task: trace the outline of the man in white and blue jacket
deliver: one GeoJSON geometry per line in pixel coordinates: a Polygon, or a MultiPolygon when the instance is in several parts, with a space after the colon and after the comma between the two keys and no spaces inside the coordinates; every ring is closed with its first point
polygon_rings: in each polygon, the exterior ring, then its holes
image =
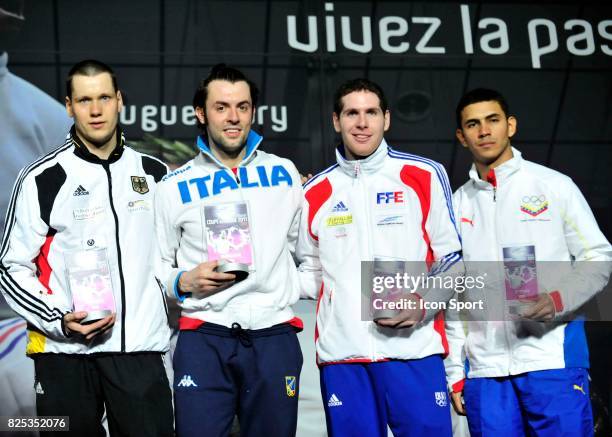
{"type": "Polygon", "coordinates": [[[181,307],[180,332],[174,357],[176,429],[180,436],[228,435],[235,413],[238,417],[242,436],[293,436],[296,430],[299,378],[302,365],[302,356],[296,333],[303,326],[290,307],[299,299],[298,277],[291,252],[294,248],[302,199],[300,175],[291,161],[260,151],[262,137],[250,129],[257,100],[257,88],[239,71],[221,64],[214,67],[196,91],[193,103],[202,133],[196,141],[201,152],[193,159],[166,177],[160,184],[156,197],[156,229],[161,251],[163,279],[169,294],[178,300],[181,307]],[[231,253],[248,266],[248,276],[242,280],[231,273],[223,273],[218,269],[231,253]]]}

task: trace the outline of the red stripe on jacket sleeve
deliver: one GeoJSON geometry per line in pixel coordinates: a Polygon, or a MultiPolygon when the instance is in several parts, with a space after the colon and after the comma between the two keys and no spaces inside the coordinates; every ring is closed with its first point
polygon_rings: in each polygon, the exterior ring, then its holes
{"type": "Polygon", "coordinates": [[[310,235],[314,240],[318,241],[318,237],[313,234],[312,229],[312,222],[314,217],[321,207],[331,196],[332,192],[332,187],[327,177],[323,180],[315,185],[305,193],[305,198],[308,203],[309,210],[308,211],[308,231],[310,235]]]}
{"type": "Polygon", "coordinates": [[[429,266],[434,260],[433,252],[431,246],[431,242],[426,229],[426,225],[431,203],[431,173],[419,167],[410,165],[404,165],[400,173],[400,178],[404,184],[412,189],[418,197],[422,214],[421,226],[423,237],[427,247],[426,261],[429,266]]]}
{"type": "Polygon", "coordinates": [[[53,270],[49,262],[48,258],[51,245],[55,234],[47,236],[38,256],[35,260],[35,264],[37,267],[38,275],[38,279],[40,283],[44,286],[47,291],[47,294],[53,294],[53,293],[49,286],[51,274],[53,270]]]}

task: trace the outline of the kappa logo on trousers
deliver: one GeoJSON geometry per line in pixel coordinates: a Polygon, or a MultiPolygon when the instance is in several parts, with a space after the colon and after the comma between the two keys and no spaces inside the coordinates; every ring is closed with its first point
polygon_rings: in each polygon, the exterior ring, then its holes
{"type": "Polygon", "coordinates": [[[185,374],[177,385],[177,387],[198,387],[198,386],[192,378],[191,375],[190,375],[185,374]]]}

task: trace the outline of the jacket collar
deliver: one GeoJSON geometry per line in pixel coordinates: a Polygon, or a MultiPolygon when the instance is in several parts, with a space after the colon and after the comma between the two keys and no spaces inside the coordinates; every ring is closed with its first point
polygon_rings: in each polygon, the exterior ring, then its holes
{"type": "Polygon", "coordinates": [[[117,125],[116,132],[116,140],[117,142],[115,147],[111,153],[108,159],[104,160],[93,154],[89,151],[87,147],[79,137],[76,132],[75,126],[73,124],[69,134],[69,141],[71,141],[74,146],[74,154],[80,158],[89,162],[99,164],[110,164],[119,160],[123,153],[125,146],[125,137],[119,125],[117,125]]]}
{"type": "Polygon", "coordinates": [[[521,152],[512,146],[513,157],[499,166],[491,170],[487,176],[487,180],[481,180],[477,170],[475,164],[472,164],[469,174],[470,179],[472,180],[475,186],[481,189],[491,189],[494,187],[498,188],[502,185],[516,172],[521,168],[523,160],[521,152]]]}
{"type": "MultiPolygon", "coordinates": [[[[246,153],[242,161],[239,166],[245,165],[253,159],[256,151],[263,140],[263,137],[251,129],[247,137],[246,146],[246,153]]],[[[227,168],[227,166],[217,159],[212,152],[208,144],[206,135],[199,135],[197,138],[197,145],[201,152],[202,158],[206,158],[221,167],[227,168]]]]}
{"type": "Polygon", "coordinates": [[[348,160],[345,155],[344,145],[341,142],[336,148],[336,160],[341,170],[351,177],[358,177],[361,173],[370,174],[376,173],[383,165],[388,153],[389,148],[384,138],[381,143],[373,154],[364,159],[356,160],[348,160]]]}

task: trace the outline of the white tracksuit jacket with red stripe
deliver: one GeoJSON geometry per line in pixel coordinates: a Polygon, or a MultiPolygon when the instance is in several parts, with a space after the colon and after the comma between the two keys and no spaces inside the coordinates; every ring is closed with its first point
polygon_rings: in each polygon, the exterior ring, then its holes
{"type": "MultiPolygon", "coordinates": [[[[610,274],[611,246],[599,229],[587,202],[570,178],[556,171],[522,159],[521,153],[513,147],[513,158],[493,170],[488,177],[489,181],[481,180],[474,166],[470,171],[470,180],[454,193],[454,204],[462,238],[463,254],[468,270],[482,261],[500,262],[500,272],[504,246],[534,246],[537,276],[541,292],[550,292],[555,304],[558,318],[563,320],[606,285],[610,274]],[[554,264],[545,262],[560,261],[554,264]]],[[[462,322],[453,320],[449,311],[447,327],[451,352],[445,361],[449,385],[457,392],[462,390],[464,378],[464,364],[466,356],[469,363],[468,378],[487,377],[502,377],[532,371],[570,367],[588,367],[588,351],[582,322],[578,320],[553,324],[495,321],[471,321],[467,323],[467,339],[462,322]]],[[[485,293],[486,299],[500,293],[485,293]]]]}
{"type": "Polygon", "coordinates": [[[0,288],[11,308],[28,321],[28,354],[45,353],[83,354],[110,353],[164,352],[168,350],[170,335],[165,297],[154,269],[155,263],[153,200],[158,181],[167,173],[166,165],[154,158],[141,154],[126,146],[124,136],[118,133],[118,146],[105,162],[91,154],[76,135],[73,127],[64,145],[42,157],[22,170],[15,184],[7,216],[6,227],[0,251],[0,288]],[[106,249],[116,309],[116,320],[112,330],[89,343],[65,335],[62,324],[63,315],[72,311],[73,306],[67,272],[65,255],[91,249],[106,249]]]}
{"type": "Polygon", "coordinates": [[[297,249],[302,297],[319,298],[315,336],[319,365],[341,362],[371,362],[389,359],[416,359],[447,352],[447,346],[442,313],[432,313],[414,328],[396,330],[379,327],[371,321],[362,321],[361,261],[373,261],[375,257],[386,257],[408,261],[437,261],[447,273],[461,266],[460,244],[453,215],[450,188],[445,170],[441,165],[428,159],[395,151],[383,140],[375,153],[363,160],[349,161],[341,154],[342,145],[336,151],[337,164],[317,175],[305,185],[305,202],[302,214],[297,249]]]}

